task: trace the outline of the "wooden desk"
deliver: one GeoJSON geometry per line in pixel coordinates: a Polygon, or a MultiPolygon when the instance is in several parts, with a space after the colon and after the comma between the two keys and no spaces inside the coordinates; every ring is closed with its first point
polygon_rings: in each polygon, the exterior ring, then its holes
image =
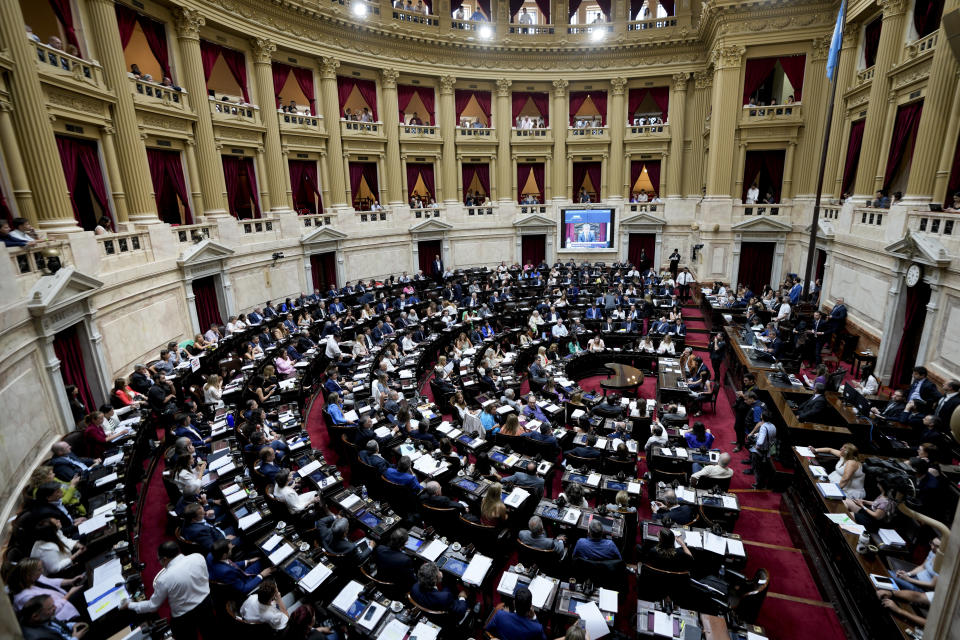
{"type": "Polygon", "coordinates": [[[644,378],[642,371],[632,366],[614,362],[608,362],[603,366],[613,373],[609,378],[600,382],[600,386],[604,389],[604,397],[608,390],[631,391],[635,397],[638,395],[639,386],[643,384],[644,378]]]}
{"type": "Polygon", "coordinates": [[[794,452],[798,469],[794,483],[786,497],[786,503],[798,526],[798,533],[812,557],[814,570],[824,582],[828,597],[838,604],[837,612],[848,631],[853,631],[853,637],[871,640],[881,638],[911,638],[907,631],[911,626],[902,620],[887,613],[874,593],[876,589],[869,578],[870,574],[887,575],[887,568],[878,556],[867,557],[856,552],[858,536],[845,530],[825,517],[825,513],[848,513],[841,500],[826,500],[816,488],[816,481],[809,469],[811,460],[794,452]]]}

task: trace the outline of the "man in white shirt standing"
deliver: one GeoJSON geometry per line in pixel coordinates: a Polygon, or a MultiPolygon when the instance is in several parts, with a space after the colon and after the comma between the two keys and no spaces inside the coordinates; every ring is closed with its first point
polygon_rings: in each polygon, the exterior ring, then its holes
{"type": "Polygon", "coordinates": [[[690,292],[691,284],[695,281],[694,276],[690,273],[689,268],[685,267],[677,276],[676,283],[679,288],[679,295],[681,302],[686,302],[690,297],[690,292]]]}
{"type": "Polygon", "coordinates": [[[758,186],[754,182],[748,190],[747,195],[746,204],[754,204],[758,201],[759,197],[759,191],[758,186]]]}
{"type": "Polygon", "coordinates": [[[255,592],[249,595],[242,605],[240,612],[241,616],[246,622],[255,623],[264,623],[269,624],[271,628],[277,631],[284,629],[287,624],[289,615],[275,581],[271,577],[262,582],[255,592]]]}
{"type": "Polygon", "coordinates": [[[128,608],[137,613],[149,613],[157,611],[165,601],[169,603],[172,616],[171,631],[175,640],[195,640],[200,632],[204,639],[219,637],[218,632],[214,624],[214,614],[210,599],[209,576],[205,559],[199,554],[182,555],[175,541],[167,541],[160,545],[158,552],[159,563],[164,567],[156,576],[153,583],[153,594],[149,600],[137,602],[125,601],[120,605],[122,610],[128,608]]]}

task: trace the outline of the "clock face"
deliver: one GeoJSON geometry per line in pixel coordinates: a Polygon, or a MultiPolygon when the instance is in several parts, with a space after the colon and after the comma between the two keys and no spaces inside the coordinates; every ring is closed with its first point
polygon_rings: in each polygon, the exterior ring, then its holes
{"type": "Polygon", "coordinates": [[[912,287],[916,285],[919,281],[921,277],[921,267],[916,264],[912,264],[908,269],[906,275],[906,282],[907,286],[912,287]]]}

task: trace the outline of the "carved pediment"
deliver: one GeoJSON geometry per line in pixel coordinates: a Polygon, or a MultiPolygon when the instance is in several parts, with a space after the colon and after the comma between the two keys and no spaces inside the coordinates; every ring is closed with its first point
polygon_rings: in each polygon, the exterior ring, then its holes
{"type": "Polygon", "coordinates": [[[178,264],[182,267],[218,261],[231,256],[235,253],[233,250],[210,239],[206,239],[185,249],[178,260],[178,264]]]}
{"type": "Polygon", "coordinates": [[[409,231],[411,234],[445,232],[453,229],[453,226],[440,220],[435,218],[431,218],[410,227],[409,231]]]}
{"type": "Polygon", "coordinates": [[[518,219],[512,225],[517,228],[542,227],[546,226],[553,227],[556,223],[551,219],[539,214],[531,214],[518,219]]]}
{"type": "Polygon", "coordinates": [[[338,242],[348,237],[348,234],[338,231],[328,227],[321,227],[313,230],[301,237],[301,244],[306,245],[331,242],[338,242]]]}
{"type": "MultiPolygon", "coordinates": [[[[817,238],[827,241],[833,240],[835,236],[835,230],[832,222],[824,219],[818,219],[818,223],[817,238]]],[[[812,225],[807,225],[804,230],[804,233],[809,237],[812,225]]]]}
{"type": "Polygon", "coordinates": [[[784,233],[792,231],[792,225],[767,217],[759,217],[737,223],[732,225],[731,229],[736,232],[741,233],[784,233]]]}
{"type": "Polygon", "coordinates": [[[905,236],[897,242],[885,247],[885,251],[898,258],[931,266],[942,267],[949,265],[951,259],[947,251],[937,238],[923,233],[912,233],[908,230],[905,236]]]}
{"type": "Polygon", "coordinates": [[[67,267],[60,270],[55,274],[41,276],[29,292],[27,306],[30,313],[35,316],[43,316],[85,300],[103,286],[103,282],[80,273],[73,267],[67,267]]]}
{"type": "Polygon", "coordinates": [[[625,218],[621,221],[621,225],[625,227],[648,226],[662,226],[666,224],[666,220],[650,214],[646,212],[640,212],[625,218]]]}

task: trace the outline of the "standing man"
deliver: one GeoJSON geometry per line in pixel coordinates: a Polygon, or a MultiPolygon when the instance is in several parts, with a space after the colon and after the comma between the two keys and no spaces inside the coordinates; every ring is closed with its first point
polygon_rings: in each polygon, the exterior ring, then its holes
{"type": "Polygon", "coordinates": [[[157,611],[166,600],[169,604],[172,616],[171,631],[175,640],[196,640],[199,631],[205,640],[220,636],[214,624],[214,612],[211,605],[207,564],[202,555],[196,553],[185,556],[181,554],[176,542],[168,541],[160,545],[158,552],[159,562],[164,568],[155,576],[153,596],[148,600],[139,602],[125,601],[121,604],[121,609],[128,608],[137,613],[149,613],[157,611]]]}
{"type": "Polygon", "coordinates": [[[679,263],[681,256],[678,248],[675,248],[673,252],[669,257],[669,269],[675,281],[678,274],[679,263]]]}
{"type": "Polygon", "coordinates": [[[442,282],[443,276],[443,264],[441,259],[439,255],[436,255],[432,264],[432,274],[434,278],[438,283],[442,282]]]}
{"type": "MultiPolygon", "coordinates": [[[[690,297],[690,293],[691,285],[694,281],[694,277],[690,272],[688,267],[685,267],[683,271],[676,276],[676,282],[679,288],[679,295],[681,302],[687,302],[690,297]]],[[[673,264],[671,260],[671,269],[673,264]]]]}
{"type": "Polygon", "coordinates": [[[845,324],[847,316],[847,309],[844,303],[844,299],[841,297],[836,299],[835,305],[832,309],[830,315],[830,320],[833,332],[839,331],[845,328],[845,324]]]}

